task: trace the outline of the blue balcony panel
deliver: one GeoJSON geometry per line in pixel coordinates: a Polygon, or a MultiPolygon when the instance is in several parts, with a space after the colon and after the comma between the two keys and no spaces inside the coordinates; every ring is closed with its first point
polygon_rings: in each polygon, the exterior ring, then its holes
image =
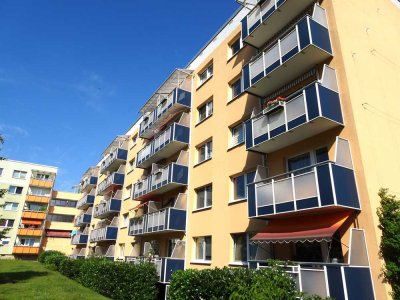
{"type": "Polygon", "coordinates": [[[111,154],[107,156],[107,157],[102,163],[100,169],[100,173],[104,174],[107,172],[112,172],[110,173],[117,171],[120,165],[126,163],[128,153],[127,149],[120,148],[116,148],[111,154]]]}
{"type": "Polygon", "coordinates": [[[190,130],[188,126],[185,126],[177,123],[173,123],[165,130],[156,136],[152,142],[137,154],[137,167],[142,168],[147,168],[158,161],[172,156],[174,154],[183,149],[188,145],[189,141],[190,130]]]}
{"type": "Polygon", "coordinates": [[[95,196],[93,195],[87,194],[77,202],[77,209],[82,210],[82,209],[86,209],[94,204],[95,198],[95,196]]]}
{"type": "Polygon", "coordinates": [[[339,93],[329,88],[318,82],[310,85],[294,94],[291,98],[284,102],[272,112],[264,111],[263,113],[251,119],[246,122],[246,149],[258,152],[266,153],[270,153],[311,137],[327,131],[333,128],[343,126],[343,119],[339,93]]]}
{"type": "Polygon", "coordinates": [[[122,200],[121,199],[111,198],[104,202],[105,203],[100,203],[94,207],[93,216],[94,218],[103,219],[111,215],[114,215],[119,213],[121,209],[122,200]]]}
{"type": "MultiPolygon", "coordinates": [[[[294,26],[293,30],[282,37],[275,43],[270,46],[243,68],[243,74],[244,90],[252,94],[262,97],[266,96],[291,81],[303,74],[317,65],[325,61],[333,56],[329,32],[327,25],[322,22],[318,22],[309,16],[305,16],[294,26]]],[[[321,9],[321,13],[325,14],[325,11],[321,9]]]]}
{"type": "Polygon", "coordinates": [[[249,218],[266,218],[296,216],[319,212],[336,211],[353,209],[354,210],[360,210],[360,202],[357,189],[354,170],[336,164],[332,162],[326,162],[291,173],[284,174],[253,183],[248,185],[248,208],[249,218]]]}

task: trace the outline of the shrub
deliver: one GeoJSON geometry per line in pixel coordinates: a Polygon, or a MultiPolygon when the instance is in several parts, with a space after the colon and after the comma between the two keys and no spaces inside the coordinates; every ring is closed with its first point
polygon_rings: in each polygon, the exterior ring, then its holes
{"type": "Polygon", "coordinates": [[[58,270],[60,273],[69,278],[79,281],[80,277],[80,270],[81,266],[84,262],[84,260],[76,260],[68,258],[64,259],[60,263],[58,270]]]}
{"type": "Polygon", "coordinates": [[[62,252],[58,251],[50,250],[49,251],[45,251],[40,254],[39,253],[38,260],[40,263],[44,263],[45,258],[49,256],[57,255],[61,256],[65,256],[62,252]]]}
{"type": "Polygon", "coordinates": [[[46,257],[45,256],[44,263],[46,266],[47,267],[53,270],[57,270],[58,272],[61,262],[68,259],[65,255],[53,254],[55,255],[50,255],[46,257]]]}
{"type": "Polygon", "coordinates": [[[177,300],[196,299],[230,299],[234,300],[261,299],[294,299],[300,294],[296,291],[295,282],[282,270],[276,266],[271,268],[259,270],[246,269],[242,268],[231,268],[199,270],[188,270],[175,272],[172,277],[169,294],[171,299],[177,300]]]}

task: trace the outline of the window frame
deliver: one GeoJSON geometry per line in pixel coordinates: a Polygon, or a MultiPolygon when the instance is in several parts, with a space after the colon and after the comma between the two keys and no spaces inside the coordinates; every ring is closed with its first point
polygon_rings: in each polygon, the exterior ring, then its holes
{"type": "Polygon", "coordinates": [[[242,93],[243,95],[243,82],[241,74],[240,76],[233,80],[229,83],[229,101],[231,101],[235,99],[241,95],[242,93]],[[239,84],[239,91],[236,93],[234,93],[235,89],[235,86],[238,82],[239,84]]]}
{"type": "Polygon", "coordinates": [[[247,189],[247,185],[250,183],[249,180],[249,176],[255,176],[256,171],[254,170],[252,171],[248,171],[244,173],[237,174],[230,177],[231,181],[231,187],[232,191],[229,203],[234,203],[244,201],[248,199],[247,189]],[[245,193],[244,197],[240,198],[235,198],[236,191],[237,189],[235,185],[235,179],[240,178],[238,177],[243,177],[244,179],[244,189],[245,193]]]}
{"type": "Polygon", "coordinates": [[[194,246],[195,244],[194,250],[194,254],[195,262],[200,262],[211,263],[212,261],[212,237],[213,236],[210,235],[206,236],[194,237],[194,246]],[[207,241],[209,241],[209,247],[210,251],[209,260],[207,257],[207,241]],[[200,243],[202,244],[202,251],[201,255],[198,256],[200,243]]]}
{"type": "Polygon", "coordinates": [[[210,79],[213,75],[213,62],[211,62],[203,69],[198,74],[198,78],[199,82],[198,87],[202,86],[202,85],[210,79]]]}
{"type": "Polygon", "coordinates": [[[248,263],[249,255],[248,242],[249,240],[248,233],[244,232],[242,233],[231,233],[232,245],[232,264],[238,264],[243,265],[248,263]],[[236,259],[236,246],[237,242],[235,241],[235,237],[243,238],[243,249],[245,250],[244,261],[243,259],[239,260],[236,259]]]}
{"type": "Polygon", "coordinates": [[[17,195],[22,195],[23,191],[23,187],[19,186],[10,185],[8,189],[8,193],[10,194],[17,195]],[[10,190],[11,188],[15,188],[15,189],[12,193],[10,190]],[[22,190],[21,191],[20,193],[17,193],[18,189],[22,190]]]}
{"type": "MultiPolygon", "coordinates": [[[[229,129],[230,133],[230,144],[229,148],[232,148],[241,145],[245,143],[246,137],[245,122],[242,122],[238,124],[230,127],[229,129]],[[235,144],[234,131],[239,127],[241,127],[242,132],[242,136],[243,136],[242,140],[237,139],[237,141],[235,144]]],[[[237,136],[240,136],[240,132],[239,135],[237,136]]]]}
{"type": "Polygon", "coordinates": [[[13,228],[15,224],[15,219],[2,219],[3,223],[4,221],[4,226],[0,224],[0,228],[13,228]],[[8,223],[12,222],[12,223],[11,227],[10,224],[8,223]]]}
{"type": "Polygon", "coordinates": [[[208,100],[208,101],[197,108],[197,122],[198,124],[202,122],[213,115],[214,107],[213,103],[213,99],[208,100]],[[205,109],[205,114],[203,118],[201,116],[201,110],[204,109],[205,109]]]}
{"type": "Polygon", "coordinates": [[[4,211],[17,211],[19,206],[19,203],[17,202],[5,202],[3,208],[4,211]],[[11,209],[7,209],[7,205],[8,205],[11,204],[11,209]],[[13,209],[15,205],[13,204],[17,204],[16,205],[15,209],[13,209]]]}
{"type": "Polygon", "coordinates": [[[27,177],[27,172],[25,171],[17,170],[13,170],[12,178],[14,179],[18,179],[25,180],[27,177]],[[18,174],[18,176],[15,175],[18,174]],[[20,175],[25,175],[23,176],[20,175]]]}
{"type": "Polygon", "coordinates": [[[212,159],[213,150],[212,139],[211,139],[197,146],[197,153],[198,151],[197,160],[198,160],[197,163],[199,164],[201,163],[209,160],[212,159]],[[204,147],[204,159],[201,159],[202,155],[202,150],[204,147]]]}
{"type": "Polygon", "coordinates": [[[212,192],[213,194],[213,188],[212,184],[208,184],[199,188],[195,189],[196,197],[195,207],[194,211],[199,210],[203,210],[208,209],[212,207],[212,201],[213,197],[212,192]],[[199,202],[199,193],[204,193],[203,196],[202,205],[204,205],[200,207],[198,206],[199,202]],[[209,194],[211,199],[208,198],[209,194]],[[209,205],[206,204],[210,203],[209,204],[209,205]]]}

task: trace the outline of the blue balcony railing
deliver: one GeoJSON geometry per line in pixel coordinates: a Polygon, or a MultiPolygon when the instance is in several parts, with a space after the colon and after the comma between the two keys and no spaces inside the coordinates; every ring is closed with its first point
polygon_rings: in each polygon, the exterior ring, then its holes
{"type": "Polygon", "coordinates": [[[87,234],[89,233],[79,232],[78,234],[74,235],[71,239],[71,244],[74,245],[78,245],[87,244],[89,235],[87,234]]]}
{"type": "Polygon", "coordinates": [[[125,178],[125,169],[124,165],[121,165],[119,169],[115,172],[111,174],[104,180],[100,183],[99,184],[97,188],[97,195],[102,195],[110,191],[114,191],[121,188],[123,186],[125,178]]]}
{"type": "Polygon", "coordinates": [[[120,213],[122,201],[123,200],[112,197],[112,198],[106,200],[94,206],[93,217],[102,219],[111,215],[120,213]]]}
{"type": "Polygon", "coordinates": [[[77,226],[81,227],[82,226],[87,225],[91,223],[92,215],[92,211],[90,207],[86,212],[83,212],[75,218],[74,225],[77,226]]]}
{"type": "Polygon", "coordinates": [[[156,162],[162,159],[170,157],[173,154],[184,148],[188,145],[189,141],[189,134],[190,130],[188,126],[186,126],[176,123],[172,123],[169,127],[159,134],[146,146],[137,154],[137,167],[142,168],[147,168],[156,162]]]}
{"type": "Polygon", "coordinates": [[[141,217],[132,219],[130,221],[129,231],[129,235],[135,236],[136,235],[141,235],[153,233],[172,232],[180,231],[184,232],[186,228],[186,211],[181,209],[171,208],[166,208],[159,211],[147,214],[141,217]]]}
{"type": "MultiPolygon", "coordinates": [[[[360,299],[371,300],[375,300],[370,266],[354,266],[346,264],[324,263],[298,263],[294,262],[293,265],[284,266],[284,270],[293,278],[299,291],[309,295],[317,295],[324,298],[329,297],[338,300],[356,300],[360,299]]],[[[268,263],[260,261],[249,261],[249,268],[257,269],[268,268],[268,263]]]]}
{"type": "Polygon", "coordinates": [[[77,209],[86,209],[94,204],[95,199],[95,195],[87,194],[85,196],[80,199],[77,203],[77,209]]]}
{"type": "Polygon", "coordinates": [[[242,21],[242,38],[244,42],[258,48],[262,47],[264,44],[281,30],[286,27],[289,23],[304,11],[304,10],[315,2],[314,0],[266,0],[260,4],[256,5],[242,21]]]}
{"type": "Polygon", "coordinates": [[[271,93],[327,59],[332,57],[332,50],[327,22],[326,21],[325,10],[315,5],[314,17],[306,15],[292,28],[288,32],[262,52],[248,64],[242,70],[244,90],[252,94],[263,97],[271,93]]]}
{"type": "Polygon", "coordinates": [[[140,127],[140,137],[149,139],[154,136],[165,123],[175,114],[183,110],[189,110],[191,105],[191,94],[189,91],[183,90],[179,88],[175,88],[168,97],[158,104],[158,106],[141,122],[140,127]]]}
{"type": "Polygon", "coordinates": [[[146,198],[150,196],[167,192],[181,186],[187,185],[188,181],[188,166],[175,163],[171,163],[165,167],[160,168],[155,172],[151,175],[140,181],[134,185],[132,197],[134,200],[138,200],[146,198]]]}
{"type": "Polygon", "coordinates": [[[95,242],[108,241],[114,241],[117,239],[118,231],[118,226],[110,226],[112,225],[101,228],[95,229],[90,232],[90,237],[89,239],[91,243],[95,242]]]}
{"type": "MultiPolygon", "coordinates": [[[[265,110],[260,114],[251,119],[246,122],[246,149],[264,153],[269,153],[280,149],[339,126],[343,126],[343,119],[339,93],[331,88],[325,86],[323,82],[318,82],[310,85],[290,96],[287,100],[277,104],[271,108],[265,110]]],[[[336,85],[336,81],[334,81],[332,85],[336,85]]],[[[330,69],[326,66],[326,71],[330,69]]]]}
{"type": "Polygon", "coordinates": [[[328,161],[319,164],[269,178],[248,185],[248,212],[250,218],[270,217],[276,215],[284,214],[299,215],[310,212],[312,210],[352,209],[359,210],[360,204],[354,172],[352,169],[328,161]]]}
{"type": "Polygon", "coordinates": [[[92,188],[96,187],[97,181],[98,181],[98,177],[93,175],[90,175],[87,179],[83,181],[80,188],[81,192],[89,192],[92,188]]]}
{"type": "Polygon", "coordinates": [[[120,165],[126,163],[127,157],[128,152],[127,149],[119,148],[115,148],[112,152],[107,155],[106,157],[102,162],[100,168],[100,172],[104,175],[107,171],[111,172],[116,171],[120,165]]]}

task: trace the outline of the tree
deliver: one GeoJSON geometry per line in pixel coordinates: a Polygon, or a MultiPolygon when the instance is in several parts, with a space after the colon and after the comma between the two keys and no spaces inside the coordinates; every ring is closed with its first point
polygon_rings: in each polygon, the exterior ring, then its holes
{"type": "MultiPolygon", "coordinates": [[[[4,228],[6,229],[0,229],[0,240],[6,237],[7,234],[9,230],[9,228],[4,228]]],[[[6,190],[2,189],[0,189],[0,199],[3,198],[3,197],[6,192],[6,190]]],[[[2,136],[0,134],[0,144],[3,144],[4,142],[4,140],[2,136]]],[[[0,215],[0,223],[3,222],[0,215]]],[[[4,158],[2,157],[0,157],[0,160],[4,160],[4,158]]],[[[5,205],[1,205],[0,203],[0,208],[1,208],[5,205]]],[[[1,247],[3,245],[1,244],[0,244],[1,247]]]]}
{"type": "Polygon", "coordinates": [[[380,246],[380,255],[384,260],[384,266],[382,272],[385,281],[391,285],[392,289],[392,296],[394,300],[400,300],[400,199],[397,199],[395,195],[388,194],[388,189],[381,188],[378,194],[380,198],[380,206],[377,210],[377,214],[379,218],[379,228],[382,232],[382,236],[380,246]]]}

